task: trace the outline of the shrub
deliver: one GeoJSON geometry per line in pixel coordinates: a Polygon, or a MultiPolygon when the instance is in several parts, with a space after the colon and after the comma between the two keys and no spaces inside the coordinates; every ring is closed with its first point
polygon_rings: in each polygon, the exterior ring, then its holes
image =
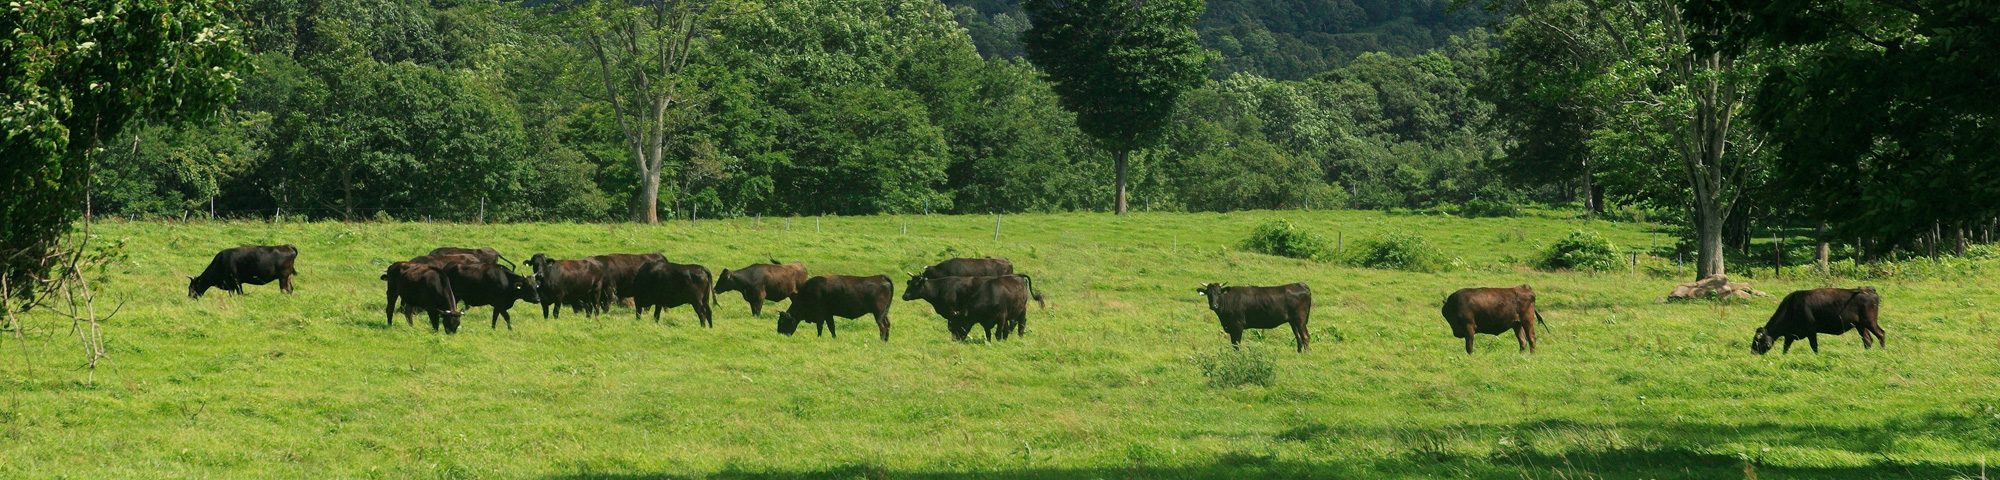
{"type": "Polygon", "coordinates": [[[1458,209],[1458,214],[1463,217],[1471,218],[1492,217],[1509,217],[1520,216],[1523,212],[1519,206],[1502,201],[1491,200],[1482,198],[1478,198],[1464,202],[1458,209]]]}
{"type": "Polygon", "coordinates": [[[1390,269],[1420,272],[1432,272],[1444,269],[1451,263],[1450,259],[1421,235],[1412,233],[1397,233],[1386,235],[1376,240],[1364,243],[1350,262],[1357,266],[1369,268],[1390,269]]]}
{"type": "Polygon", "coordinates": [[[1208,378],[1210,386],[1222,388],[1251,384],[1271,386],[1275,373],[1274,362],[1267,353],[1255,348],[1244,347],[1220,350],[1212,354],[1202,356],[1198,361],[1204,376],[1208,378]]]}
{"type": "Polygon", "coordinates": [[[1255,227],[1243,245],[1244,249],[1255,252],[1300,259],[1316,259],[1325,257],[1330,251],[1326,242],[1321,238],[1282,219],[1264,223],[1255,227]]]}
{"type": "Polygon", "coordinates": [[[1620,264],[1615,245],[1594,232],[1583,230],[1575,230],[1567,236],[1548,245],[1534,261],[1536,268],[1547,270],[1575,270],[1606,271],[1616,269],[1620,264]]]}

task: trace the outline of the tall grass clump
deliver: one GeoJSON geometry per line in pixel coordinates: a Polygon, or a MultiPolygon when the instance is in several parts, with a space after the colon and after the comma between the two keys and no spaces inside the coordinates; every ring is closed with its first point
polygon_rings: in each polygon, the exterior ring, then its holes
{"type": "Polygon", "coordinates": [[[1222,349],[1200,357],[1196,361],[1212,387],[1224,388],[1247,385],[1271,386],[1275,375],[1275,363],[1268,353],[1252,347],[1222,349]]]}
{"type": "Polygon", "coordinates": [[[1423,236],[1415,233],[1392,233],[1364,243],[1354,256],[1349,259],[1349,263],[1366,268],[1387,269],[1417,272],[1434,272],[1443,270],[1451,264],[1451,259],[1423,236]]]}
{"type": "Polygon", "coordinates": [[[1606,271],[1615,269],[1619,264],[1616,246],[1595,232],[1586,230],[1574,230],[1567,236],[1548,245],[1533,259],[1534,267],[1544,270],[1556,271],[1563,270],[1594,271],[1606,271]]]}
{"type": "Polygon", "coordinates": [[[1458,207],[1458,214],[1463,217],[1472,218],[1511,217],[1519,216],[1524,213],[1520,206],[1504,201],[1481,198],[1476,198],[1465,202],[1458,207]]]}
{"type": "Polygon", "coordinates": [[[1243,243],[1243,248],[1248,251],[1300,259],[1320,259],[1328,257],[1331,250],[1324,239],[1285,220],[1279,219],[1260,224],[1253,228],[1251,235],[1243,243]]]}

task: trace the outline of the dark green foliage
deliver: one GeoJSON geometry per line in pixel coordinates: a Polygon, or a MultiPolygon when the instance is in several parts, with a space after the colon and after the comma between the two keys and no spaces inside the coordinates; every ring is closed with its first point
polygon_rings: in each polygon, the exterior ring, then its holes
{"type": "Polygon", "coordinates": [[[1553,242],[1541,250],[1533,261],[1535,268],[1552,271],[1569,270],[1606,271],[1616,269],[1620,264],[1620,258],[1615,245],[1595,232],[1586,230],[1575,230],[1565,237],[1553,242]]]}
{"type": "Polygon", "coordinates": [[[1349,263],[1360,267],[1418,272],[1437,272],[1449,267],[1452,262],[1444,253],[1419,233],[1391,233],[1371,241],[1363,242],[1349,259],[1349,263]]]}
{"type": "Polygon", "coordinates": [[[0,142],[0,200],[0,271],[10,288],[0,295],[26,295],[39,285],[29,278],[42,276],[49,267],[48,252],[82,212],[98,148],[115,139],[131,125],[149,121],[171,124],[208,119],[234,96],[245,54],[240,39],[225,27],[224,4],[211,1],[110,0],[75,0],[52,2],[19,2],[0,10],[0,32],[8,32],[0,44],[0,130],[7,132],[0,142]]]}
{"type": "Polygon", "coordinates": [[[1284,220],[1274,220],[1254,227],[1250,235],[1243,241],[1242,246],[1245,250],[1272,255],[1303,259],[1316,259],[1327,258],[1332,252],[1327,241],[1323,238],[1284,220]]]}
{"type": "Polygon", "coordinates": [[[1199,86],[1209,73],[1210,54],[1200,48],[1191,25],[1202,10],[1202,0],[1162,0],[1147,2],[1115,0],[1033,1],[1024,5],[1034,25],[1021,36],[1029,58],[1045,71],[1064,108],[1076,113],[1079,128],[1114,152],[1129,151],[1155,143],[1182,92],[1199,86]]]}
{"type": "Polygon", "coordinates": [[[1522,214],[1522,209],[1517,205],[1500,200],[1485,198],[1476,198],[1467,201],[1460,205],[1457,212],[1460,216],[1476,218],[1483,217],[1507,217],[1518,216],[1522,214]]]}
{"type": "Polygon", "coordinates": [[[1271,386],[1275,379],[1275,362],[1269,353],[1254,347],[1241,347],[1237,348],[1220,349],[1195,359],[1211,387],[1226,388],[1246,385],[1271,386]]]}

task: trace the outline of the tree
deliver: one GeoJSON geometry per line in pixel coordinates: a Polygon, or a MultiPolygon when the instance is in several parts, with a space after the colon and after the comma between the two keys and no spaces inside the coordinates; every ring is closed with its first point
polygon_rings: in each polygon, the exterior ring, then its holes
{"type": "MultiPolygon", "coordinates": [[[[1683,0],[1581,0],[1576,8],[1588,22],[1590,36],[1604,39],[1616,60],[1586,79],[1576,94],[1594,101],[1606,113],[1605,127],[1592,132],[1592,155],[1606,162],[1607,169],[1624,169],[1632,179],[1652,178],[1655,174],[1674,179],[1675,189],[1663,192],[1649,184],[1625,185],[1686,209],[1697,247],[1696,278],[1725,273],[1722,236],[1725,224],[1745,190],[1762,173],[1764,136],[1739,122],[1753,93],[1750,87],[1765,51],[1724,51],[1703,47],[1720,33],[1714,26],[1687,20],[1683,0]]],[[[1487,3],[1488,8],[1516,15],[1532,15],[1561,0],[1495,0],[1487,3]]]]}
{"type": "Polygon", "coordinates": [[[723,0],[587,0],[566,7],[566,31],[594,57],[606,94],[606,100],[611,106],[638,177],[638,187],[629,204],[632,222],[657,223],[661,177],[671,140],[696,112],[691,108],[702,103],[687,76],[690,59],[704,37],[707,23],[728,10],[723,0]]]}
{"type": "Polygon", "coordinates": [[[1203,50],[1191,25],[1203,10],[1203,0],[1030,0],[1024,5],[1033,26],[1023,34],[1022,41],[1030,60],[1044,71],[1065,108],[1076,113],[1078,127],[1114,155],[1115,213],[1122,215],[1128,211],[1127,180],[1130,152],[1157,143],[1181,93],[1200,86],[1208,75],[1213,53],[1203,50]]]}
{"type": "Polygon", "coordinates": [[[2000,210],[2000,101],[2000,9],[1992,2],[1941,0],[1820,2],[1791,0],[1693,0],[1690,17],[1719,33],[1721,55],[1778,48],[1796,56],[1768,66],[1758,86],[1750,118],[1770,132],[1777,146],[1775,183],[1811,215],[1830,222],[1835,236],[1883,239],[1889,247],[1924,236],[1934,244],[1940,235],[1976,225],[1988,227],[2000,210]]]}
{"type": "Polygon", "coordinates": [[[1,295],[25,297],[40,288],[59,248],[56,244],[87,205],[88,190],[99,148],[134,122],[182,123],[208,119],[231,100],[238,80],[235,73],[245,60],[244,47],[225,19],[225,2],[212,0],[69,0],[17,2],[0,11],[0,32],[9,32],[0,43],[0,129],[6,132],[0,148],[0,189],[8,193],[0,198],[0,275],[9,287],[1,295]]]}

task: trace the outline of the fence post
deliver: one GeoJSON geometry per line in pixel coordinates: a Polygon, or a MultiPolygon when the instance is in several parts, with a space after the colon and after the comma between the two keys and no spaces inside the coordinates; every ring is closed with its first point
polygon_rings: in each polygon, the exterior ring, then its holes
{"type": "Polygon", "coordinates": [[[214,196],[211,196],[209,200],[209,220],[214,221],[216,214],[215,201],[214,196]]]}
{"type": "Polygon", "coordinates": [[[1344,231],[1337,231],[1336,251],[1342,251],[1344,247],[1344,231]]]}
{"type": "Polygon", "coordinates": [[[478,223],[485,224],[484,217],[486,206],[486,197],[482,196],[480,202],[478,219],[478,223]]]}
{"type": "Polygon", "coordinates": [[[822,233],[820,217],[815,217],[815,233],[822,233]]]}
{"type": "Polygon", "coordinates": [[[996,217],[994,233],[994,239],[996,242],[999,238],[1001,225],[1001,213],[996,213],[996,217]]]}
{"type": "Polygon", "coordinates": [[[1783,264],[1783,239],[1775,232],[1773,233],[1774,245],[1774,278],[1780,275],[1783,264]]]}
{"type": "Polygon", "coordinates": [[[693,204],[691,208],[690,222],[691,226],[698,225],[698,211],[699,207],[698,204],[693,204]]]}

